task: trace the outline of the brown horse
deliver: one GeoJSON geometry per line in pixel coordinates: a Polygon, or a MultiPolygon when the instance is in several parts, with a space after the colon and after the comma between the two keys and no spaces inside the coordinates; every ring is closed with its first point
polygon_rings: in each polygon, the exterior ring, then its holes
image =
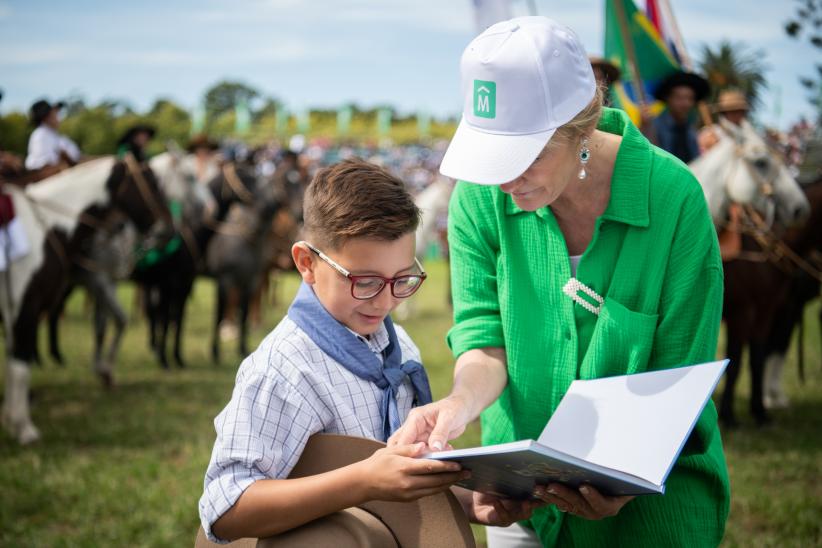
{"type": "Polygon", "coordinates": [[[814,256],[822,251],[822,181],[803,188],[811,206],[811,215],[805,223],[788,231],[779,239],[752,212],[747,216],[742,245],[743,253],[739,258],[725,262],[725,292],[723,313],[727,328],[727,356],[730,360],[719,411],[720,419],[727,426],[735,426],[737,422],[733,409],[734,391],[741,365],[743,347],[748,344],[751,373],[751,389],[750,410],[757,424],[762,425],[770,420],[764,404],[764,384],[766,359],[773,354],[784,356],[794,327],[808,299],[819,294],[820,265],[814,263],[814,256]]]}
{"type": "Polygon", "coordinates": [[[23,188],[9,188],[17,215],[23,225],[30,244],[30,252],[10,265],[0,278],[0,294],[6,338],[7,361],[2,419],[5,426],[20,443],[28,443],[39,439],[39,432],[31,420],[29,408],[29,365],[36,355],[36,339],[39,320],[62,296],[74,265],[85,263],[89,248],[96,232],[106,228],[105,221],[112,210],[120,210],[142,233],[170,230],[171,217],[163,196],[151,171],[131,158],[121,161],[108,157],[88,162],[23,188]]]}

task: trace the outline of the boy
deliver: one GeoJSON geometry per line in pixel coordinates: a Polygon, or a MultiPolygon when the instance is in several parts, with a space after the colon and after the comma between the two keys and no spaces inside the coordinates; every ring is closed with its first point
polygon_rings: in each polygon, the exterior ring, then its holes
{"type": "Polygon", "coordinates": [[[327,432],[384,440],[397,429],[413,405],[431,402],[430,388],[416,347],[402,328],[393,325],[387,314],[418,289],[426,277],[414,254],[419,211],[401,181],[380,168],[359,160],[349,160],[320,171],[307,189],[304,203],[305,241],[292,245],[292,256],[304,282],[287,315],[240,367],[231,401],[215,420],[217,436],[199,507],[203,527],[211,540],[269,536],[367,500],[411,500],[443,491],[466,475],[456,464],[415,458],[425,452],[424,443],[382,449],[366,460],[322,475],[286,480],[312,433],[327,432]]]}

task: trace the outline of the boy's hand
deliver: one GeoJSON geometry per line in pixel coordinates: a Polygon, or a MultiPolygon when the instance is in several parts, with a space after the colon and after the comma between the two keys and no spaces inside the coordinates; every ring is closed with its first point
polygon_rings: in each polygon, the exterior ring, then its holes
{"type": "Polygon", "coordinates": [[[433,451],[440,451],[446,449],[449,441],[457,437],[464,432],[467,422],[465,415],[466,404],[456,396],[449,396],[443,399],[411,410],[405,422],[388,440],[387,445],[393,446],[418,442],[426,442],[433,451]]]}
{"type": "Polygon", "coordinates": [[[495,526],[506,527],[518,521],[529,519],[534,509],[548,504],[538,500],[518,500],[503,498],[488,494],[470,491],[456,486],[453,490],[458,498],[469,520],[474,523],[495,526]]]}
{"type": "Polygon", "coordinates": [[[369,458],[357,464],[360,468],[365,488],[365,494],[368,500],[378,500],[402,502],[410,501],[445,491],[454,483],[470,476],[470,472],[462,470],[458,463],[414,458],[425,453],[425,443],[416,444],[388,447],[378,450],[369,458]]]}

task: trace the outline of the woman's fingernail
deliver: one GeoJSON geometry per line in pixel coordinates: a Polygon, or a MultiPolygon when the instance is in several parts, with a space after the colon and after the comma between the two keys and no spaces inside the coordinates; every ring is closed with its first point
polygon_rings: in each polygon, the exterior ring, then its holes
{"type": "Polygon", "coordinates": [[[553,495],[555,495],[557,494],[555,489],[553,487],[549,487],[547,490],[547,492],[553,495]]]}
{"type": "Polygon", "coordinates": [[[438,441],[434,441],[431,445],[431,446],[435,451],[439,451],[442,450],[443,444],[442,446],[442,442],[438,441]]]}
{"type": "Polygon", "coordinates": [[[581,492],[586,495],[589,494],[590,489],[586,486],[579,487],[581,492]]]}

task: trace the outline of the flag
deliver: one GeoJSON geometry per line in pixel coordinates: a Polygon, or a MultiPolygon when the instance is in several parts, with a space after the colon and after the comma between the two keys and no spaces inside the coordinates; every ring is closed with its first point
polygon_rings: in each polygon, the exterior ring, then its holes
{"type": "Polygon", "coordinates": [[[377,110],[377,131],[378,135],[382,136],[386,136],[390,133],[392,122],[392,113],[391,109],[387,108],[381,108],[377,110]]]}
{"type": "Polygon", "coordinates": [[[680,52],[676,42],[678,31],[676,27],[676,23],[670,10],[668,3],[663,0],[663,4],[661,7],[658,0],[646,0],[646,15],[670,53],[679,65],[683,65],[683,52],[680,52]]]}
{"type": "Polygon", "coordinates": [[[680,65],[665,43],[654,25],[644,13],[638,9],[632,0],[606,0],[605,37],[604,56],[621,70],[622,79],[612,86],[612,104],[626,111],[635,123],[639,124],[639,97],[633,77],[628,53],[617,11],[621,5],[625,18],[628,37],[632,44],[643,92],[653,111],[657,113],[662,110],[662,105],[653,103],[652,93],[660,82],[672,74],[680,70],[680,65]]]}
{"type": "Polygon", "coordinates": [[[419,135],[422,137],[427,137],[430,135],[431,123],[431,118],[430,114],[426,111],[421,111],[417,113],[417,123],[419,135]]]}
{"type": "Polygon", "coordinates": [[[203,105],[201,104],[194,108],[191,114],[191,123],[190,134],[193,136],[204,132],[206,123],[206,111],[203,105]]]}
{"type": "Polygon", "coordinates": [[[297,119],[297,129],[300,134],[305,134],[309,131],[311,126],[310,117],[310,109],[306,108],[298,112],[297,119]]]}
{"type": "Polygon", "coordinates": [[[278,104],[276,108],[276,115],[275,130],[277,134],[281,135],[287,132],[289,119],[289,113],[283,104],[278,104]]]}
{"type": "Polygon", "coordinates": [[[480,34],[490,26],[500,21],[511,19],[510,0],[472,0],[474,8],[477,30],[480,34]]]}
{"type": "Polygon", "coordinates": [[[352,116],[352,110],[351,106],[343,106],[338,109],[337,114],[337,131],[338,135],[343,136],[348,134],[350,127],[352,116]]]}
{"type": "Polygon", "coordinates": [[[251,115],[246,99],[240,99],[235,105],[235,132],[240,135],[248,134],[251,124],[251,115]]]}

